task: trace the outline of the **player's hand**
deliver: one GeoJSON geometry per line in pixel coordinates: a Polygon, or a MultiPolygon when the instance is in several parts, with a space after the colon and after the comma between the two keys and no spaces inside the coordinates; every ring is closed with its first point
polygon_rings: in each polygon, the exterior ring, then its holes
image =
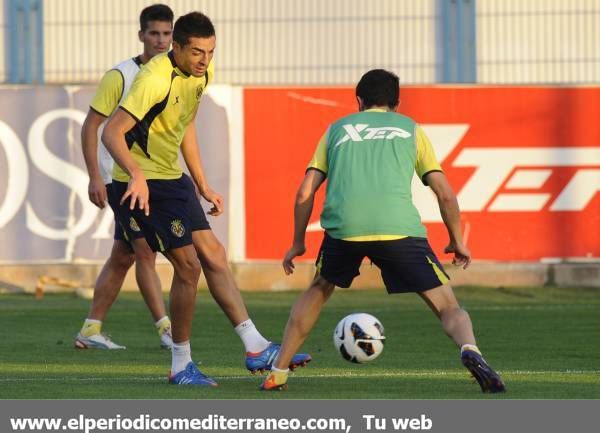
{"type": "Polygon", "coordinates": [[[451,242],[444,250],[445,253],[454,253],[454,257],[452,261],[453,265],[462,267],[463,269],[467,269],[471,262],[471,253],[469,249],[465,245],[461,243],[459,244],[451,242]]]}
{"type": "Polygon", "coordinates": [[[222,196],[211,189],[207,188],[206,190],[201,193],[204,199],[211,203],[213,206],[207,213],[212,216],[218,216],[222,214],[224,210],[224,200],[222,196]]]}
{"type": "Polygon", "coordinates": [[[295,257],[303,255],[305,253],[306,249],[304,245],[298,245],[294,244],[287,252],[282,263],[284,270],[285,274],[288,275],[293,274],[295,267],[293,260],[295,257]]]}
{"type": "Polygon", "coordinates": [[[101,209],[105,208],[107,197],[106,188],[103,181],[101,177],[95,177],[94,179],[90,179],[88,186],[88,196],[90,201],[95,205],[101,209]]]}
{"type": "Polygon", "coordinates": [[[142,173],[131,177],[128,183],[128,187],[126,191],[123,195],[120,201],[121,206],[130,197],[130,210],[133,210],[137,204],[140,210],[143,210],[145,215],[148,216],[150,212],[149,199],[149,189],[145,178],[142,173]]]}

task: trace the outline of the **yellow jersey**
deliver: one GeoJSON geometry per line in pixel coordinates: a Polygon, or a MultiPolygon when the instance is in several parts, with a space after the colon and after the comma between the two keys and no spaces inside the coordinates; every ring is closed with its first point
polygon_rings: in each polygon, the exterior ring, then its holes
{"type": "MultiPolygon", "coordinates": [[[[179,149],[187,126],[193,121],[201,97],[207,86],[214,78],[214,63],[210,63],[206,73],[201,77],[196,77],[179,70],[172,51],[156,56],[141,68],[120,107],[136,120],[136,125],[125,134],[125,139],[132,155],[147,179],[178,179],[182,174],[178,156],[179,149]]],[[[116,164],[113,171],[113,178],[118,181],[127,182],[130,176],[116,164]]]]}

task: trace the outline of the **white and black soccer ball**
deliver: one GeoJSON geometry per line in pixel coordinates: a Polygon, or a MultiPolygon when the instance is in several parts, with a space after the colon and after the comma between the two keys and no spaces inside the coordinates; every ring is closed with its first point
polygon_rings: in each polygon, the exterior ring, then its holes
{"type": "Polygon", "coordinates": [[[333,336],[334,345],[337,350],[345,360],[355,363],[366,363],[374,360],[382,353],[385,341],[384,328],[380,321],[372,315],[365,313],[354,313],[343,318],[337,325],[334,331],[333,336]]]}

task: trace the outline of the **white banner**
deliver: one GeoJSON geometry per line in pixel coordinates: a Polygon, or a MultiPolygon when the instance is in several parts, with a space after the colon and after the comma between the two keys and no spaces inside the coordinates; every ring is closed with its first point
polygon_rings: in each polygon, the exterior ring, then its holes
{"type": "MultiPolygon", "coordinates": [[[[101,211],[87,199],[88,178],[81,150],[80,132],[95,88],[91,86],[74,86],[56,87],[0,87],[0,225],[0,238],[3,246],[0,250],[0,263],[25,262],[49,262],[100,261],[108,257],[113,237],[113,215],[108,207],[101,211]]],[[[213,86],[203,98],[197,120],[197,127],[206,175],[213,189],[225,196],[227,212],[231,212],[230,193],[230,171],[229,167],[231,139],[241,121],[230,116],[242,116],[237,105],[241,100],[236,89],[226,86],[213,86]]],[[[224,244],[228,246],[228,215],[209,219],[215,232],[224,244]]]]}

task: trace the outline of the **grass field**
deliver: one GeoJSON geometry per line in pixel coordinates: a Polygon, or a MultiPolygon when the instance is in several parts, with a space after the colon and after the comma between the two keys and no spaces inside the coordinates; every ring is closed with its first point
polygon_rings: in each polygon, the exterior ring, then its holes
{"type": "MultiPolygon", "coordinates": [[[[199,293],[192,341],[193,357],[202,361],[202,371],[218,379],[219,388],[177,387],[165,383],[170,363],[170,352],[161,350],[149,316],[139,294],[122,294],[111,312],[104,329],[119,343],[128,346],[124,351],[74,350],[72,340],[87,312],[89,302],[70,295],[47,295],[42,301],[23,295],[0,295],[0,328],[4,333],[0,346],[0,398],[9,399],[118,399],[481,399],[600,399],[600,290],[558,288],[518,289],[458,288],[457,294],[463,305],[470,312],[479,340],[479,345],[488,360],[503,376],[509,392],[502,395],[484,395],[461,366],[457,350],[441,330],[438,321],[416,295],[387,296],[382,290],[362,291],[336,291],[304,347],[313,357],[313,363],[291,375],[289,391],[276,393],[259,393],[260,378],[251,376],[243,367],[243,347],[227,320],[205,290],[199,293]],[[370,312],[384,323],[388,340],[381,358],[368,365],[355,365],[342,360],[331,344],[333,328],[344,315],[358,311],[370,312]]],[[[281,293],[245,293],[244,297],[255,322],[267,337],[279,341],[291,305],[300,292],[281,293]]]]}

